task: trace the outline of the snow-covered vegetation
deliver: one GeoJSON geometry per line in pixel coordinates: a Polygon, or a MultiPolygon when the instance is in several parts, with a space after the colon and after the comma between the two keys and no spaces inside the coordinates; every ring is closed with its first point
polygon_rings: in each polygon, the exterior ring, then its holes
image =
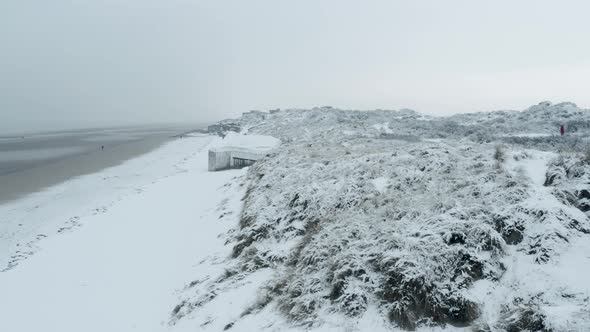
{"type": "Polygon", "coordinates": [[[182,302],[172,310],[171,324],[177,324],[205,309],[220,296],[241,287],[255,287],[257,295],[249,299],[239,315],[222,324],[227,329],[239,329],[241,323],[269,312],[279,313],[292,326],[307,329],[321,328],[334,315],[345,321],[360,321],[369,314],[382,319],[393,329],[464,329],[478,331],[590,331],[590,287],[583,282],[590,271],[590,155],[585,154],[590,123],[590,111],[580,109],[570,103],[553,104],[544,102],[525,110],[467,114],[441,118],[425,116],[411,110],[359,112],[325,108],[247,113],[235,121],[245,133],[269,135],[282,139],[281,149],[252,165],[243,181],[245,191],[235,227],[223,236],[232,253],[223,261],[224,271],[191,282],[182,293],[182,302]],[[559,137],[559,125],[566,125],[567,136],[559,137]]]}

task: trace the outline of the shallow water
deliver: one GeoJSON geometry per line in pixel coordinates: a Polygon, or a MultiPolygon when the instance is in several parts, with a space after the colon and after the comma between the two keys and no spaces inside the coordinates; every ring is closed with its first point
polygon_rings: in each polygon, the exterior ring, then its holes
{"type": "Polygon", "coordinates": [[[0,138],[0,203],[12,200],[62,182],[73,177],[96,172],[102,169],[120,164],[124,161],[148,152],[170,140],[176,135],[199,127],[192,128],[114,128],[81,130],[66,132],[42,133],[0,138]]]}

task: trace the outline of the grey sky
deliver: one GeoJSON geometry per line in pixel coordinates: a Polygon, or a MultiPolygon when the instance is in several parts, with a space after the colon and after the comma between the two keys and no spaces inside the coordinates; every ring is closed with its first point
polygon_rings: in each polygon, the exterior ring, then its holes
{"type": "Polygon", "coordinates": [[[397,109],[406,107],[432,114],[440,114],[508,108],[519,109],[546,99],[556,102],[567,100],[590,107],[590,22],[588,1],[360,1],[332,0],[265,1],[133,0],[0,0],[0,131],[13,131],[137,123],[210,121],[236,115],[245,110],[329,105],[357,109],[397,109]]]}

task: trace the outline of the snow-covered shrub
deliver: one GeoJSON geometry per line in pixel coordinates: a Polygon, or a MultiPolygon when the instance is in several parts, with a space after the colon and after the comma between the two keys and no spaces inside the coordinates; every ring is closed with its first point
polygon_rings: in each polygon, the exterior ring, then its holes
{"type": "Polygon", "coordinates": [[[526,148],[531,148],[548,151],[580,152],[586,150],[588,142],[577,136],[546,136],[544,137],[506,137],[502,138],[502,141],[507,144],[518,146],[526,148]]]}
{"type": "MultiPolygon", "coordinates": [[[[564,204],[574,206],[590,217],[590,164],[587,163],[585,154],[580,156],[572,155],[561,155],[550,163],[546,175],[545,185],[553,188],[552,194],[564,204]]],[[[586,220],[572,220],[570,226],[585,233],[590,233],[590,223],[586,220]]]]}
{"type": "Polygon", "coordinates": [[[500,320],[495,328],[502,331],[511,332],[519,332],[523,331],[538,332],[553,332],[553,329],[547,325],[545,315],[541,313],[538,305],[534,303],[534,299],[531,299],[527,302],[519,298],[509,305],[503,307],[500,320]]]}
{"type": "Polygon", "coordinates": [[[495,148],[493,158],[495,159],[497,168],[500,168],[503,163],[505,162],[506,158],[506,152],[504,147],[500,145],[496,145],[495,148]]]}
{"type": "Polygon", "coordinates": [[[583,154],[582,161],[587,164],[590,164],[590,147],[587,147],[583,152],[583,154]]]}
{"type": "Polygon", "coordinates": [[[436,144],[378,141],[355,139],[346,148],[339,144],[291,144],[276,155],[255,164],[248,173],[249,187],[245,196],[239,229],[233,236],[233,255],[238,273],[220,283],[224,284],[258,269],[275,269],[277,279],[264,290],[265,304],[274,303],[288,317],[302,324],[318,323],[318,313],[324,310],[341,312],[351,316],[362,315],[370,304],[377,305],[392,322],[408,330],[425,323],[467,325],[478,317],[478,304],[465,297],[464,293],[474,281],[482,279],[498,280],[505,270],[499,259],[505,251],[506,242],[516,243],[514,232],[520,223],[509,212],[527,197],[525,181],[495,168],[490,147],[436,144]],[[497,216],[503,216],[500,228],[497,216]]]}

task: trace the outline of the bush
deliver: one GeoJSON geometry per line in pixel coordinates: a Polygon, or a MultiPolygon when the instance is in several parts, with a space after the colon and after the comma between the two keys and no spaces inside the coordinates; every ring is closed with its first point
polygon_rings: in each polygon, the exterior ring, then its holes
{"type": "Polygon", "coordinates": [[[499,168],[500,168],[505,161],[506,159],[506,154],[505,147],[501,145],[496,145],[494,151],[493,159],[496,161],[496,167],[499,168]]]}

